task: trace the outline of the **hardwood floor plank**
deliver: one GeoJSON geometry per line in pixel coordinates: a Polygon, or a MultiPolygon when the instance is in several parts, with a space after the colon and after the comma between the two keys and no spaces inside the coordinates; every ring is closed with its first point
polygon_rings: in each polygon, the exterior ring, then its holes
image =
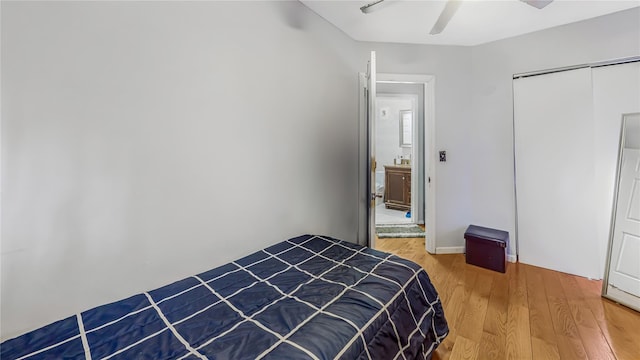
{"type": "Polygon", "coordinates": [[[509,288],[508,287],[509,300],[507,314],[506,349],[506,355],[507,359],[532,359],[531,346],[531,340],[529,315],[527,291],[526,276],[523,267],[514,267],[511,272],[507,272],[509,288]]]}
{"type": "Polygon", "coordinates": [[[507,325],[506,344],[506,359],[532,359],[531,340],[529,320],[529,312],[527,307],[518,304],[515,302],[509,304],[507,325]]]}
{"type": "Polygon", "coordinates": [[[462,318],[458,320],[458,324],[462,323],[467,324],[459,329],[459,334],[468,339],[479,342],[483,334],[483,329],[493,278],[490,274],[483,273],[479,273],[469,296],[466,307],[463,309],[462,318]]]}
{"type": "Polygon", "coordinates": [[[459,317],[462,321],[463,317],[462,314],[465,308],[467,298],[465,296],[465,284],[457,284],[456,287],[450,297],[446,302],[446,307],[443,302],[446,320],[447,319],[449,327],[453,329],[457,329],[458,321],[459,317]]]}
{"type": "Polygon", "coordinates": [[[525,271],[523,267],[514,267],[513,270],[507,273],[508,277],[509,295],[509,305],[528,306],[527,292],[525,271]]]}
{"type": "Polygon", "coordinates": [[[502,360],[506,359],[505,346],[505,338],[501,336],[497,336],[488,332],[484,332],[481,337],[479,345],[479,349],[477,359],[480,360],[502,360]]]}
{"type": "Polygon", "coordinates": [[[581,287],[576,280],[577,277],[569,274],[563,273],[557,273],[558,278],[563,289],[565,297],[568,301],[575,300],[584,300],[584,295],[581,287]]]}
{"type": "Polygon", "coordinates": [[[559,354],[558,349],[555,343],[550,343],[542,339],[536,337],[532,337],[532,353],[533,359],[559,360],[561,359],[559,354]]]}
{"type": "Polygon", "coordinates": [[[506,336],[506,328],[509,293],[508,289],[508,280],[507,275],[499,273],[495,273],[493,279],[491,291],[488,303],[487,310],[483,327],[484,332],[497,336],[504,341],[506,336]]]}
{"type": "Polygon", "coordinates": [[[559,273],[548,269],[541,268],[537,268],[543,278],[545,286],[546,293],[548,297],[565,298],[564,290],[561,285],[558,276],[559,273]]]}
{"type": "MultiPolygon", "coordinates": [[[[456,256],[455,259],[452,261],[449,276],[446,280],[445,284],[442,288],[442,292],[441,297],[447,301],[451,298],[454,291],[456,287],[462,281],[463,281],[462,277],[464,276],[464,270],[467,265],[464,260],[464,257],[456,256]]],[[[456,255],[446,255],[449,256],[454,256],[456,255]]]]}
{"type": "Polygon", "coordinates": [[[556,345],[555,334],[547,296],[542,275],[534,266],[523,265],[526,274],[527,282],[527,290],[529,310],[530,320],[531,336],[536,337],[550,344],[556,345]]]}
{"type": "Polygon", "coordinates": [[[479,345],[477,342],[473,341],[461,336],[458,336],[454,345],[450,358],[450,360],[473,360],[477,359],[479,349],[479,345]]]}
{"type": "Polygon", "coordinates": [[[462,328],[457,326],[462,323],[464,320],[465,309],[467,308],[469,299],[472,292],[474,284],[478,274],[467,266],[465,266],[465,270],[462,272],[462,276],[457,277],[458,281],[450,297],[446,300],[445,313],[449,326],[457,330],[462,328]]]}
{"type": "Polygon", "coordinates": [[[560,281],[558,273],[548,270],[544,270],[543,276],[548,297],[549,309],[552,316],[553,325],[556,335],[563,335],[572,338],[579,338],[578,331],[570,311],[566,297],[560,281]]]}
{"type": "Polygon", "coordinates": [[[560,334],[557,337],[556,341],[561,359],[588,359],[584,346],[580,338],[570,337],[560,334]]]}

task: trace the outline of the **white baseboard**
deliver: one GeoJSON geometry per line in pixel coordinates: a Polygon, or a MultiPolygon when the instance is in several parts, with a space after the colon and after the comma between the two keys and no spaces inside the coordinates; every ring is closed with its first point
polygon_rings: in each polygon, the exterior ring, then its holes
{"type": "Polygon", "coordinates": [[[437,247],[435,253],[438,254],[451,254],[464,253],[465,246],[457,246],[455,247],[437,247]]]}
{"type": "Polygon", "coordinates": [[[517,261],[517,256],[514,254],[508,254],[507,257],[507,261],[512,263],[516,263],[517,261]]]}

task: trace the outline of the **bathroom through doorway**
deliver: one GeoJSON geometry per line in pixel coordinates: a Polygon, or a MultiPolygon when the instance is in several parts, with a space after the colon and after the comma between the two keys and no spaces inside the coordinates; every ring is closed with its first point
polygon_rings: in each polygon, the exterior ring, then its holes
{"type": "Polygon", "coordinates": [[[376,209],[375,225],[408,224],[424,224],[424,162],[422,156],[424,152],[424,87],[419,84],[393,83],[377,82],[375,133],[375,156],[377,165],[375,172],[376,209]]]}

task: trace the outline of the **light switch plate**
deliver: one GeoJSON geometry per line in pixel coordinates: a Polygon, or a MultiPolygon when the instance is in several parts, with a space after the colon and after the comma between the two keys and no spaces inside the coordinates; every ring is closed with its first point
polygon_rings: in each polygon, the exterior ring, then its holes
{"type": "Polygon", "coordinates": [[[446,162],[446,151],[439,151],[439,161],[442,162],[446,162]]]}

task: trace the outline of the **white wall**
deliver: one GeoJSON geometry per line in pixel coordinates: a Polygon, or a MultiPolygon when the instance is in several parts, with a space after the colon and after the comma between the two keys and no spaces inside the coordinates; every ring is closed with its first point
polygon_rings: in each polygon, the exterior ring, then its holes
{"type": "Polygon", "coordinates": [[[357,217],[357,71],[352,40],[297,2],[44,2],[2,2],[2,154],[1,333],[2,340],[86,309],[171,282],[211,268],[268,245],[302,233],[320,233],[355,241],[357,217]]]}
{"type": "Polygon", "coordinates": [[[377,107],[377,115],[375,124],[376,128],[375,137],[376,135],[376,160],[379,165],[376,171],[380,171],[384,172],[384,165],[394,165],[394,159],[401,157],[406,158],[411,158],[411,147],[400,147],[400,111],[405,110],[413,110],[417,101],[417,96],[411,96],[402,97],[394,96],[390,96],[379,93],[376,99],[377,107]],[[382,116],[382,110],[384,107],[388,112],[387,116],[382,116]]]}
{"type": "Polygon", "coordinates": [[[640,54],[640,9],[636,8],[618,13],[560,27],[473,47],[471,61],[473,70],[472,93],[472,116],[467,125],[473,134],[468,151],[472,156],[468,176],[472,178],[471,201],[472,208],[470,220],[475,224],[507,230],[511,236],[510,254],[515,254],[515,214],[513,173],[513,117],[512,78],[513,74],[632,56],[640,54]]]}

